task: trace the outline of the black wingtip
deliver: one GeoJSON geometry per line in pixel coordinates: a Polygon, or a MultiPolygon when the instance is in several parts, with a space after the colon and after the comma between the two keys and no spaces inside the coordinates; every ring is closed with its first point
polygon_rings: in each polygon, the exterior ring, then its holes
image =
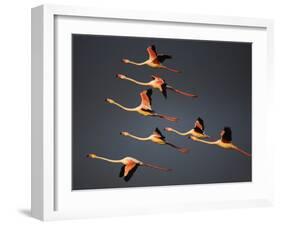
{"type": "Polygon", "coordinates": [[[136,164],[133,168],[133,169],[130,170],[127,176],[123,177],[125,182],[128,182],[132,177],[136,171],[139,165],[140,164],[136,164]]]}
{"type": "Polygon", "coordinates": [[[203,132],[205,129],[204,120],[200,117],[198,117],[197,120],[201,125],[202,127],[203,132]]]}
{"type": "Polygon", "coordinates": [[[119,177],[123,177],[124,175],[125,169],[125,165],[123,165],[120,170],[119,175],[119,177]]]}
{"type": "Polygon", "coordinates": [[[147,95],[151,96],[153,92],[151,88],[149,89],[147,89],[147,95]]]}
{"type": "Polygon", "coordinates": [[[163,135],[158,127],[156,127],[155,132],[160,135],[162,139],[165,139],[165,136],[163,135]]]}
{"type": "Polygon", "coordinates": [[[200,117],[197,118],[197,119],[200,123],[203,122],[203,119],[200,117]]]}
{"type": "Polygon", "coordinates": [[[222,137],[223,140],[230,142],[232,141],[232,132],[231,127],[226,126],[223,130],[224,130],[224,133],[222,137]]]}

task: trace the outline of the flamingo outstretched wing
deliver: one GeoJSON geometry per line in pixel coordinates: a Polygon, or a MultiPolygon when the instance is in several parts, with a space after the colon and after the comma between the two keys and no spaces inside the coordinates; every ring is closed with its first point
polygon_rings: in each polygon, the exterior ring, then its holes
{"type": "Polygon", "coordinates": [[[161,63],[162,63],[167,59],[171,59],[172,57],[172,56],[164,54],[161,54],[157,55],[157,60],[161,63]]]}
{"type": "Polygon", "coordinates": [[[232,141],[232,131],[230,127],[224,127],[224,128],[221,133],[220,136],[221,134],[221,140],[226,143],[231,143],[232,141]]]}
{"type": "Polygon", "coordinates": [[[165,139],[165,137],[158,128],[156,128],[153,133],[153,135],[155,135],[162,139],[165,139]]]}
{"type": "Polygon", "coordinates": [[[204,121],[199,117],[196,121],[194,126],[196,129],[196,127],[202,130],[203,132],[205,128],[204,127],[204,121]]]}
{"type": "Polygon", "coordinates": [[[152,75],[153,80],[154,84],[155,82],[156,84],[161,86],[161,91],[164,97],[167,98],[167,84],[163,78],[162,80],[162,78],[155,75],[152,75]]]}
{"type": "Polygon", "coordinates": [[[147,89],[149,90],[145,90],[140,93],[141,101],[141,105],[146,108],[151,110],[151,105],[152,101],[151,97],[152,93],[152,89],[147,89]]]}
{"type": "Polygon", "coordinates": [[[123,177],[124,175],[125,169],[125,165],[123,165],[120,170],[119,177],[123,177]]]}
{"type": "Polygon", "coordinates": [[[163,96],[165,97],[163,98],[167,98],[167,84],[165,83],[164,82],[161,86],[163,96]]]}
{"type": "Polygon", "coordinates": [[[140,164],[134,163],[129,163],[131,164],[127,164],[125,167],[124,174],[124,179],[127,183],[128,182],[136,171],[139,165],[140,164]]]}
{"type": "Polygon", "coordinates": [[[155,45],[152,45],[148,47],[147,50],[149,57],[150,60],[153,60],[157,58],[157,54],[156,50],[155,45]]]}

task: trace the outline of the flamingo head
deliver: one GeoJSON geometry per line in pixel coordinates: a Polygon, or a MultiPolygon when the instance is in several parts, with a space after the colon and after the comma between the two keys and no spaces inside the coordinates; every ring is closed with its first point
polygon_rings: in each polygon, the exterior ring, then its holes
{"type": "Polygon", "coordinates": [[[125,75],[121,74],[117,74],[116,77],[120,79],[125,79],[127,77],[125,75]]]}
{"type": "Polygon", "coordinates": [[[115,101],[109,98],[107,98],[104,100],[108,103],[113,104],[114,102],[115,101]]]}
{"type": "Polygon", "coordinates": [[[128,64],[130,61],[127,59],[122,59],[122,62],[126,64],[128,64]]]}
{"type": "Polygon", "coordinates": [[[130,134],[127,132],[121,132],[120,135],[127,136],[130,134]]]}
{"type": "Polygon", "coordinates": [[[91,153],[86,156],[89,158],[96,158],[98,156],[96,154],[92,153],[91,153]]]}
{"type": "Polygon", "coordinates": [[[164,130],[169,132],[173,130],[172,128],[168,127],[167,126],[164,130]]]}

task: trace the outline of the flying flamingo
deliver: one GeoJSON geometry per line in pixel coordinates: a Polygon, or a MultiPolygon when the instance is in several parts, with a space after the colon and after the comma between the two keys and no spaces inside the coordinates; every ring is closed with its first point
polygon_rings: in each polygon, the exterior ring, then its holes
{"type": "Polygon", "coordinates": [[[167,89],[183,95],[186,96],[195,98],[199,96],[192,94],[184,92],[174,88],[171,86],[167,85],[167,84],[164,79],[163,79],[158,76],[154,75],[151,77],[154,79],[149,82],[141,82],[128,77],[122,74],[118,74],[116,77],[123,80],[127,80],[139,85],[143,86],[147,86],[160,90],[165,98],[167,98],[167,89]]]}
{"type": "Polygon", "coordinates": [[[157,54],[155,45],[154,45],[147,47],[147,50],[149,57],[146,61],[139,63],[126,59],[122,59],[122,62],[128,64],[133,64],[139,66],[147,65],[148,66],[154,68],[160,68],[168,70],[173,72],[180,73],[180,71],[173,69],[163,65],[162,63],[167,59],[171,59],[172,57],[173,56],[162,54],[157,54]]]}
{"type": "Polygon", "coordinates": [[[186,136],[190,138],[190,136],[191,136],[203,139],[204,138],[209,138],[209,136],[204,133],[205,126],[204,125],[204,121],[199,117],[198,117],[194,125],[194,128],[186,132],[180,132],[174,129],[169,127],[165,128],[165,131],[177,133],[176,134],[183,136],[186,136]]]}
{"type": "Polygon", "coordinates": [[[142,115],[145,116],[149,116],[162,118],[173,122],[177,121],[177,118],[161,114],[159,114],[153,111],[151,107],[152,100],[151,97],[152,93],[152,89],[147,89],[149,90],[145,90],[140,93],[141,100],[141,104],[138,106],[134,108],[127,108],[111,99],[107,98],[105,101],[111,104],[113,104],[126,111],[133,112],[137,112],[142,115]]]}
{"type": "Polygon", "coordinates": [[[191,138],[192,140],[208,144],[216,145],[222,148],[227,149],[231,149],[240,153],[248,157],[251,157],[251,154],[243,150],[232,143],[232,132],[230,127],[224,127],[220,134],[221,138],[219,140],[215,141],[208,141],[202,140],[194,136],[191,136],[191,138]]]}
{"type": "Polygon", "coordinates": [[[150,136],[146,137],[139,137],[131,134],[127,132],[121,132],[120,134],[124,136],[128,136],[134,139],[141,141],[151,141],[157,144],[164,145],[168,145],[175,149],[176,150],[182,153],[186,153],[188,150],[189,149],[179,147],[173,144],[166,141],[165,138],[161,132],[157,127],[152,134],[150,136]]]}
{"type": "Polygon", "coordinates": [[[139,166],[142,166],[152,168],[163,171],[170,171],[172,170],[168,168],[164,168],[157,165],[145,163],[141,161],[131,157],[125,157],[119,160],[108,159],[108,158],[97,156],[96,154],[92,153],[91,153],[87,155],[88,158],[99,159],[112,163],[123,164],[119,174],[119,177],[123,177],[126,182],[128,182],[131,178],[139,166]]]}

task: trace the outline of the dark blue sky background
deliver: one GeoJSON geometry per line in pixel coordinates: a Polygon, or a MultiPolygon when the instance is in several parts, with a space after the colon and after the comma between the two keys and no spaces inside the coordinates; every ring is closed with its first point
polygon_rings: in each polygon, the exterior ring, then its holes
{"type": "Polygon", "coordinates": [[[219,139],[219,133],[224,126],[231,126],[233,134],[233,143],[251,153],[251,76],[252,52],[251,43],[145,38],[84,35],[74,34],[72,40],[73,123],[72,132],[73,136],[72,159],[72,186],[74,190],[79,189],[172,185],[251,181],[251,159],[232,151],[228,151],[217,147],[195,142],[187,138],[163,131],[168,126],[183,131],[191,129],[197,117],[204,118],[206,131],[213,139],[219,139]],[[170,92],[166,101],[158,90],[153,90],[153,109],[157,112],[179,117],[179,121],[175,123],[155,118],[143,117],[136,113],[126,112],[112,105],[105,103],[104,99],[109,97],[126,106],[131,107],[137,106],[140,102],[139,93],[145,88],[126,81],[119,80],[114,77],[119,72],[141,81],[150,81],[153,74],[158,74],[169,84],[181,90],[198,94],[199,98],[193,99],[170,92]],[[121,165],[109,163],[99,160],[85,158],[87,154],[92,152],[113,159],[120,159],[126,156],[134,157],[144,162],[153,163],[174,169],[167,173],[151,169],[140,167],[130,181],[126,182],[118,176],[121,165]],[[122,57],[137,61],[144,61],[147,57],[146,49],[150,44],[155,44],[158,52],[172,55],[173,59],[165,61],[165,65],[182,70],[181,74],[145,67],[138,67],[121,63],[122,57]],[[148,142],[142,142],[118,135],[122,131],[127,131],[140,136],[148,136],[155,128],[159,128],[170,142],[190,149],[189,153],[185,155],[180,154],[169,147],[148,142]]]}

